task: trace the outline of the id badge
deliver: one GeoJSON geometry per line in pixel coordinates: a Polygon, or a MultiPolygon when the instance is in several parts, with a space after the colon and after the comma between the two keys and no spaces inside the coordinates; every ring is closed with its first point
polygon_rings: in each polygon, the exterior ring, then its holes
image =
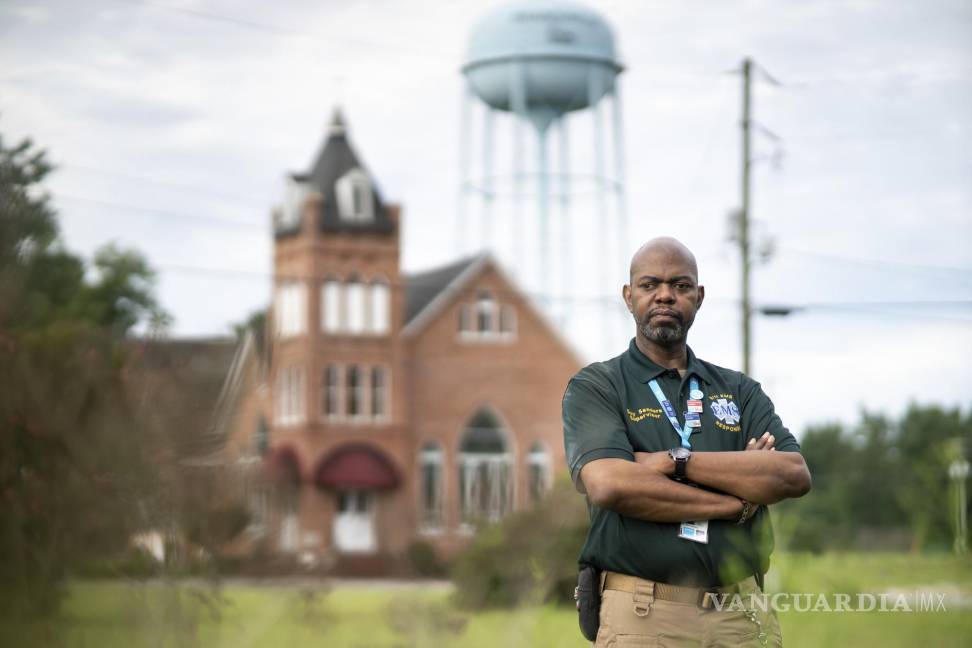
{"type": "Polygon", "coordinates": [[[708,544],[708,520],[703,521],[691,522],[684,522],[679,525],[679,530],[678,537],[703,544],[708,544]]]}

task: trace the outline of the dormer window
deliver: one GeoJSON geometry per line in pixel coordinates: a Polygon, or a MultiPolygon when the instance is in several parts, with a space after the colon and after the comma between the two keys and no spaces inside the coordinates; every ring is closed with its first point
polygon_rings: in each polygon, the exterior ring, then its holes
{"type": "Polygon", "coordinates": [[[457,310],[457,326],[459,339],[464,342],[491,343],[514,343],[517,336],[517,313],[513,304],[505,303],[498,303],[493,294],[488,290],[482,290],[477,293],[475,302],[460,304],[457,310]]]}
{"type": "Polygon", "coordinates": [[[368,223],[374,220],[374,202],[372,198],[372,188],[367,175],[361,168],[354,168],[338,179],[335,185],[336,198],[341,220],[348,222],[368,223]]]}
{"type": "Polygon", "coordinates": [[[301,221],[303,206],[310,192],[310,188],[307,184],[296,179],[292,175],[285,178],[284,201],[276,223],[276,230],[281,231],[287,231],[299,229],[301,221]]]}
{"type": "Polygon", "coordinates": [[[478,296],[476,306],[476,324],[477,330],[480,335],[488,335],[494,332],[494,320],[496,309],[496,304],[491,294],[487,291],[481,291],[478,296]]]}

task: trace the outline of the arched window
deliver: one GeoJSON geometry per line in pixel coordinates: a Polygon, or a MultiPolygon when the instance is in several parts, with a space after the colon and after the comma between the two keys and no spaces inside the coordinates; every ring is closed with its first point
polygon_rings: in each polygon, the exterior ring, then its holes
{"type": "Polygon", "coordinates": [[[470,419],[463,433],[459,456],[459,478],[460,506],[463,522],[468,524],[478,519],[497,521],[511,509],[512,488],[511,456],[505,440],[505,434],[499,421],[489,410],[483,409],[470,419]]]}
{"type": "Polygon", "coordinates": [[[342,220],[350,222],[371,222],[374,217],[374,202],[372,198],[372,191],[370,182],[366,173],[359,168],[353,168],[336,181],[335,187],[338,209],[342,220]]]}
{"type": "Polygon", "coordinates": [[[365,332],[365,325],[366,321],[365,312],[366,307],[365,296],[365,284],[355,277],[352,277],[346,285],[346,316],[345,320],[348,332],[354,334],[359,334],[365,332]]]}
{"type": "Polygon", "coordinates": [[[435,442],[429,442],[424,445],[420,453],[421,497],[421,521],[423,529],[427,531],[433,531],[441,529],[443,522],[443,485],[442,481],[443,471],[443,453],[439,445],[435,442]]]}
{"type": "Polygon", "coordinates": [[[549,488],[549,483],[550,463],[549,454],[539,441],[533,444],[527,457],[528,471],[528,485],[531,501],[538,502],[543,498],[549,488]]]}
{"type": "Polygon", "coordinates": [[[386,283],[379,281],[374,281],[370,287],[370,331],[375,334],[380,335],[386,334],[390,328],[390,291],[389,287],[386,283]]]}
{"type": "Polygon", "coordinates": [[[327,279],[324,283],[322,288],[321,309],[321,320],[323,330],[328,333],[336,333],[340,331],[342,327],[341,290],[341,285],[339,281],[335,279],[327,279]]]}

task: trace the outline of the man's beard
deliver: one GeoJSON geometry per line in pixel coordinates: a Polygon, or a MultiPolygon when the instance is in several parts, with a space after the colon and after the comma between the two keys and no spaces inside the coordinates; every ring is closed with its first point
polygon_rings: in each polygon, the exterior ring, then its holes
{"type": "Polygon", "coordinates": [[[684,342],[687,336],[687,332],[692,323],[686,325],[680,319],[676,325],[664,326],[651,326],[650,317],[643,322],[636,321],[639,330],[644,337],[653,342],[661,346],[668,347],[684,342]]]}

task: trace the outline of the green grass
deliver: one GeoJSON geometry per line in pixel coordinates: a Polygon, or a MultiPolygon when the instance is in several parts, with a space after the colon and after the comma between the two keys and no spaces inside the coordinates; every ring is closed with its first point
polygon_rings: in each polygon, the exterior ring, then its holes
{"type": "MultiPolygon", "coordinates": [[[[57,624],[0,623],[0,646],[64,646],[72,648],[292,647],[375,647],[442,646],[461,648],[505,646],[555,647],[588,646],[577,630],[575,613],[569,608],[540,605],[472,613],[454,608],[447,590],[419,586],[398,586],[384,589],[355,585],[329,590],[326,584],[281,586],[232,584],[217,588],[194,582],[138,584],[110,581],[73,583],[57,624]]],[[[782,555],[776,558],[770,580],[771,591],[836,593],[879,592],[895,587],[906,591],[919,585],[972,595],[972,561],[945,555],[837,554],[824,556],[782,555]]],[[[786,644],[789,648],[850,645],[897,646],[965,646],[972,635],[972,613],[966,608],[942,612],[873,612],[833,613],[789,611],[780,615],[786,644]]]]}

